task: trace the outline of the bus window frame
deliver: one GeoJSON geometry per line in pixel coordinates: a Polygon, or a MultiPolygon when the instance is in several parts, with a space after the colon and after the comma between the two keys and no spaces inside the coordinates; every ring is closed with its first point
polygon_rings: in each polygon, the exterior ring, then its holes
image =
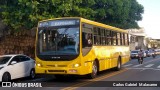
{"type": "MultiPolygon", "coordinates": [[[[93,45],[94,45],[94,37],[93,37],[93,25],[87,24],[87,23],[82,22],[82,28],[81,28],[81,32],[82,34],[81,34],[81,37],[82,39],[81,39],[82,41],[81,42],[82,42],[82,44],[81,44],[82,46],[81,47],[82,47],[82,56],[84,56],[88,54],[88,52],[90,52],[90,51],[93,45]],[[91,40],[91,46],[89,45],[86,46],[86,47],[83,47],[83,43],[84,41],[83,41],[83,37],[84,36],[83,33],[87,34],[87,35],[91,35],[91,39],[90,40],[91,40]],[[89,33],[87,30],[89,30],[90,29],[89,33]],[[88,26],[88,27],[87,27],[88,26]],[[86,29],[86,30],[85,29],[86,29]]],[[[88,39],[85,39],[85,42],[87,40],[87,44],[88,44],[88,39]]],[[[88,38],[88,36],[87,37],[88,38]]],[[[85,37],[86,38],[86,37],[85,37]]]]}

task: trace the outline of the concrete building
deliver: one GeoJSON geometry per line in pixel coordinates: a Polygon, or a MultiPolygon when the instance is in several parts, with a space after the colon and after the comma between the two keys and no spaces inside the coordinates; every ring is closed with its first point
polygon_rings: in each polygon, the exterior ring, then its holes
{"type": "Polygon", "coordinates": [[[147,49],[147,44],[145,39],[146,35],[144,28],[140,28],[142,29],[128,29],[129,33],[130,43],[130,50],[144,49],[147,49]]]}

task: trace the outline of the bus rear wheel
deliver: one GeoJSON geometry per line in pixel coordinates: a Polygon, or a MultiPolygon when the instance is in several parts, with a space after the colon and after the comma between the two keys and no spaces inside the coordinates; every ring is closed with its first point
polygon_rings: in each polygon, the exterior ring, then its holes
{"type": "Polygon", "coordinates": [[[98,72],[98,66],[96,61],[94,61],[92,67],[92,71],[89,75],[89,78],[92,79],[96,77],[98,72]]]}
{"type": "Polygon", "coordinates": [[[115,67],[115,70],[118,71],[121,69],[121,58],[120,57],[118,58],[117,67],[115,67]]]}

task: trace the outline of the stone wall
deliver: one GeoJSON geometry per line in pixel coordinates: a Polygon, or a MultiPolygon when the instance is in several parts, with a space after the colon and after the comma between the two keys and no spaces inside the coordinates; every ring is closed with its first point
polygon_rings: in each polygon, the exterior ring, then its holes
{"type": "Polygon", "coordinates": [[[31,31],[25,31],[17,33],[10,35],[12,34],[8,35],[7,35],[3,37],[1,37],[0,42],[0,55],[9,54],[24,54],[29,56],[33,58],[34,58],[35,44],[35,36],[34,34],[33,36],[31,31]]]}

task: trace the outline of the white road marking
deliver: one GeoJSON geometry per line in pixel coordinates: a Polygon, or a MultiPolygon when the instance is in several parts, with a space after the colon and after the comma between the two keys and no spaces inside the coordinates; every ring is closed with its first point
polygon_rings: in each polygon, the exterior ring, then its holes
{"type": "Polygon", "coordinates": [[[157,59],[153,59],[146,62],[143,64],[147,64],[155,61],[160,59],[160,58],[155,58],[157,59]]]}
{"type": "Polygon", "coordinates": [[[123,67],[127,67],[132,65],[134,64],[126,64],[128,65],[124,65],[123,67]]]}
{"type": "Polygon", "coordinates": [[[139,65],[135,65],[132,67],[138,67],[143,65],[141,64],[137,64],[139,65]]]}
{"type": "Polygon", "coordinates": [[[139,70],[140,69],[141,71],[146,70],[150,70],[148,69],[152,70],[156,70],[160,71],[160,69],[151,68],[127,68],[130,69],[135,69],[139,70]]]}
{"type": "Polygon", "coordinates": [[[146,67],[151,67],[155,64],[148,64],[147,66],[143,66],[146,67]]]}
{"type": "Polygon", "coordinates": [[[160,68],[160,64],[159,66],[156,67],[159,68],[160,68]]]}
{"type": "Polygon", "coordinates": [[[156,70],[160,70],[160,69],[153,69],[156,70]]]}
{"type": "Polygon", "coordinates": [[[142,71],[147,70],[145,69],[141,69],[143,70],[139,70],[142,71]]]}

